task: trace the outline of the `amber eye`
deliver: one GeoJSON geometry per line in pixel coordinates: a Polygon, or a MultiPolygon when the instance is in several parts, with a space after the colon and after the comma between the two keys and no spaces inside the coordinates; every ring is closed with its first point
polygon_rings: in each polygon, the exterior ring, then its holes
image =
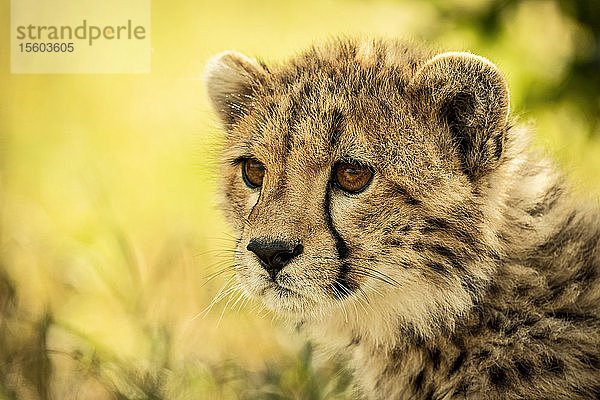
{"type": "Polygon", "coordinates": [[[262,163],[255,159],[251,158],[243,160],[242,165],[242,176],[244,181],[247,186],[254,189],[261,186],[262,184],[265,172],[265,168],[262,163]]]}
{"type": "Polygon", "coordinates": [[[369,168],[358,164],[353,164],[345,162],[340,162],[335,167],[334,171],[335,183],[342,189],[350,193],[358,193],[365,189],[369,183],[373,175],[373,174],[369,168]]]}

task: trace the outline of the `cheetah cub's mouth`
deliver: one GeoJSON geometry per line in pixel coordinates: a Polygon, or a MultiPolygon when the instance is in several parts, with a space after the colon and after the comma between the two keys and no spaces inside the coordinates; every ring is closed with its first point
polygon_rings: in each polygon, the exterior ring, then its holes
{"type": "Polygon", "coordinates": [[[475,193],[502,155],[508,110],[508,93],[504,79],[493,63],[468,53],[447,53],[436,56],[395,43],[394,51],[376,52],[377,42],[349,42],[345,44],[317,46],[283,65],[269,66],[236,52],[223,52],[209,62],[206,80],[209,96],[227,134],[221,170],[222,207],[238,238],[235,254],[236,275],[247,294],[262,301],[269,309],[302,319],[377,315],[380,322],[383,313],[404,321],[406,326],[424,331],[435,322],[437,326],[451,325],[480,295],[490,278],[493,259],[498,257],[493,233],[486,231],[485,205],[475,193]]]}

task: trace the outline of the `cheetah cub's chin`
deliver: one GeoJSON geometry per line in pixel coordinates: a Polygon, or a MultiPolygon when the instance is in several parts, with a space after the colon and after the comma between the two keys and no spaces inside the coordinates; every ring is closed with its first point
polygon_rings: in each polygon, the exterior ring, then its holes
{"type": "Polygon", "coordinates": [[[371,398],[428,399],[472,398],[533,399],[588,399],[600,397],[600,220],[597,209],[574,202],[559,173],[527,146],[527,133],[509,117],[509,94],[505,77],[490,61],[469,53],[452,52],[435,55],[420,47],[396,41],[346,38],[313,47],[285,63],[270,66],[231,50],[215,56],[208,65],[206,82],[210,98],[226,134],[220,182],[222,207],[238,238],[235,254],[236,276],[247,294],[298,323],[318,341],[326,341],[349,358],[363,396],[371,398]]]}

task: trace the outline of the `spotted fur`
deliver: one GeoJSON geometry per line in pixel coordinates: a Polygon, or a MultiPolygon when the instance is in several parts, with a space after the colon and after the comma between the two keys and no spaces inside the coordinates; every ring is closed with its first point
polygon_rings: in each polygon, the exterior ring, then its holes
{"type": "Polygon", "coordinates": [[[511,119],[506,80],[493,63],[469,53],[445,53],[437,55],[412,44],[386,40],[342,39],[313,47],[282,64],[269,66],[235,52],[225,52],[211,59],[207,72],[208,93],[228,137],[223,156],[221,187],[223,209],[239,237],[235,259],[237,276],[247,294],[298,325],[327,349],[349,356],[362,397],[380,399],[600,399],[600,217],[597,209],[574,200],[562,178],[545,159],[527,146],[528,133],[511,119]],[[304,250],[272,278],[246,245],[255,238],[302,243],[304,250]],[[332,171],[337,162],[358,162],[375,172],[369,186],[361,193],[349,194],[332,184],[332,171]],[[240,159],[257,158],[267,168],[262,188],[249,189],[241,178],[240,159]]]}

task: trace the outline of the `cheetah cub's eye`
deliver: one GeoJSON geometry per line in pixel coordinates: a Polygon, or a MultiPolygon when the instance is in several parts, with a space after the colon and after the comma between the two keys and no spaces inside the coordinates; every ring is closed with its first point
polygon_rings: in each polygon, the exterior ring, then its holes
{"type": "Polygon", "coordinates": [[[334,167],[334,172],[335,184],[343,190],[349,193],[359,193],[365,189],[370,182],[373,175],[372,171],[367,167],[357,164],[341,162],[334,167]]]}
{"type": "Polygon", "coordinates": [[[265,166],[257,160],[253,158],[249,158],[242,161],[242,176],[245,183],[248,187],[254,189],[262,186],[262,184],[265,172],[265,166]]]}

